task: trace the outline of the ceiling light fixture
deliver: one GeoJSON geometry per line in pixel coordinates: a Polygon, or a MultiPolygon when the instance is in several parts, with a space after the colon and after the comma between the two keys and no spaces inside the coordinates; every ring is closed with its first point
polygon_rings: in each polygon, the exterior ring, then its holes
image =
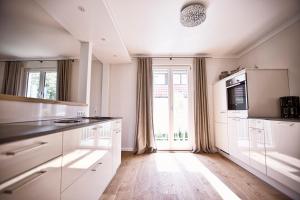
{"type": "Polygon", "coordinates": [[[190,2],[186,4],[185,4],[181,10],[180,17],[180,21],[183,26],[189,27],[193,27],[199,25],[206,20],[206,9],[204,5],[199,2],[190,2]]]}

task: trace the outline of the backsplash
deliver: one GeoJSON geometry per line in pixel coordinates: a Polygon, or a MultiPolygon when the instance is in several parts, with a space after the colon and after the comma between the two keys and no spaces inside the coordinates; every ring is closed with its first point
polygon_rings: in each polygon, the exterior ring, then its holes
{"type": "Polygon", "coordinates": [[[6,123],[26,121],[42,120],[62,118],[71,117],[76,117],[80,113],[87,113],[88,109],[88,106],[75,106],[71,105],[53,104],[40,103],[22,102],[12,101],[0,100],[0,123],[6,123]]]}

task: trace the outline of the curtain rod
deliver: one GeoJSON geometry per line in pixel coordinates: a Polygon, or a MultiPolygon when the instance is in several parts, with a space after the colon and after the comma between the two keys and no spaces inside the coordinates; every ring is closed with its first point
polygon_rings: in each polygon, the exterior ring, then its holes
{"type": "Polygon", "coordinates": [[[73,62],[77,59],[0,59],[0,62],[4,62],[17,61],[37,61],[41,62],[46,61],[51,61],[66,60],[71,60],[73,62]]]}
{"type": "Polygon", "coordinates": [[[174,58],[194,58],[198,57],[207,58],[213,58],[210,56],[130,56],[133,58],[147,57],[148,58],[171,58],[169,59],[174,58]]]}

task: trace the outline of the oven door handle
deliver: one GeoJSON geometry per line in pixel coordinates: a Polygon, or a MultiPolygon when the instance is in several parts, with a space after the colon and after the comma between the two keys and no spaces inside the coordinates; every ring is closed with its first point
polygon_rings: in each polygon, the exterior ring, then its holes
{"type": "Polygon", "coordinates": [[[236,83],[232,85],[226,87],[229,88],[234,87],[241,84],[242,83],[244,82],[238,82],[240,83],[236,83]]]}

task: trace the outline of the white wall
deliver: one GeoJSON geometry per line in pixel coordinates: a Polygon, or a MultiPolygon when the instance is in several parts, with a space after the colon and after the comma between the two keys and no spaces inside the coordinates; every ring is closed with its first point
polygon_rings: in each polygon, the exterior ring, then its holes
{"type": "Polygon", "coordinates": [[[247,67],[254,67],[255,65],[260,68],[275,69],[273,68],[284,69],[288,69],[289,75],[289,80],[290,94],[293,95],[300,96],[300,19],[296,23],[290,26],[270,39],[248,53],[239,59],[239,64],[243,65],[247,67]]]}
{"type": "Polygon", "coordinates": [[[90,101],[90,116],[100,116],[101,114],[101,106],[102,88],[102,64],[100,61],[94,60],[92,61],[91,78],[91,82],[90,101]]]}
{"type": "Polygon", "coordinates": [[[136,107],[136,99],[137,65],[136,60],[129,64],[111,65],[110,68],[110,106],[109,104],[110,115],[116,117],[123,117],[122,124],[122,150],[133,150],[135,145],[135,141],[136,107]]]}

